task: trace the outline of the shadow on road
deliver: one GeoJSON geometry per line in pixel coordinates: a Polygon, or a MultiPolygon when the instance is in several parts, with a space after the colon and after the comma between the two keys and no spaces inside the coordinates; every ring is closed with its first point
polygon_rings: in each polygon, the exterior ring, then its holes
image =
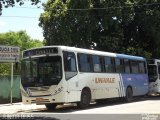
{"type": "MultiPolygon", "coordinates": [[[[160,96],[155,96],[149,97],[151,96],[147,97],[149,96],[144,96],[142,97],[137,97],[133,99],[135,100],[131,101],[133,102],[127,103],[122,99],[109,99],[97,102],[91,103],[89,107],[84,110],[87,110],[97,108],[105,107],[109,106],[107,107],[111,106],[124,104],[128,104],[136,102],[146,101],[151,100],[160,100],[160,96]]],[[[52,110],[47,110],[46,108],[42,108],[29,110],[28,111],[26,110],[22,111],[18,111],[18,113],[24,112],[27,113],[49,113],[47,114],[54,113],[69,113],[82,110],[83,109],[79,109],[76,105],[70,104],[66,104],[68,105],[58,105],[56,109],[51,111],[52,110]]]]}

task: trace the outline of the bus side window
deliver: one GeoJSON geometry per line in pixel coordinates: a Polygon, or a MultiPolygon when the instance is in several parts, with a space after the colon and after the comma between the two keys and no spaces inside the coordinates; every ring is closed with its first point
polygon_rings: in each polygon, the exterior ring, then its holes
{"type": "Polygon", "coordinates": [[[130,61],[131,63],[131,69],[132,73],[139,73],[138,66],[138,62],[136,61],[130,61]]]}
{"type": "Polygon", "coordinates": [[[115,72],[114,63],[114,58],[106,57],[104,57],[105,66],[105,70],[108,74],[109,73],[115,72]]]}
{"type": "Polygon", "coordinates": [[[124,59],[124,61],[125,69],[124,67],[125,73],[130,73],[131,72],[130,65],[130,61],[128,59],[124,59]]]}
{"type": "Polygon", "coordinates": [[[92,55],[93,67],[93,71],[96,72],[101,72],[102,70],[102,68],[100,67],[102,67],[100,59],[100,56],[94,55],[92,55]]]}
{"type": "Polygon", "coordinates": [[[124,73],[124,60],[122,59],[116,58],[115,61],[115,68],[117,73],[124,73]]]}
{"type": "Polygon", "coordinates": [[[158,67],[158,74],[160,74],[160,63],[157,63],[158,67]]]}
{"type": "Polygon", "coordinates": [[[139,64],[139,73],[146,73],[145,66],[145,62],[141,61],[137,64],[139,64]]]}
{"type": "Polygon", "coordinates": [[[79,71],[82,72],[91,72],[92,71],[91,66],[91,62],[90,55],[84,54],[79,53],[78,56],[78,61],[79,71]]]}
{"type": "Polygon", "coordinates": [[[104,74],[105,70],[105,65],[104,56],[100,56],[100,60],[101,68],[101,72],[103,72],[104,74]]]}
{"type": "Polygon", "coordinates": [[[63,52],[64,60],[64,64],[65,74],[66,80],[68,80],[76,75],[77,75],[76,61],[75,54],[72,52],[63,52]]]}

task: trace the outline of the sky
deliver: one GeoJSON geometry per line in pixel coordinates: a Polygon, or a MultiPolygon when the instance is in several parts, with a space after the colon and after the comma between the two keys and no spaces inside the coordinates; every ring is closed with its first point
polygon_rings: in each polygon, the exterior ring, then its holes
{"type": "MultiPolygon", "coordinates": [[[[29,36],[33,39],[37,39],[42,41],[44,39],[43,36],[42,28],[38,26],[39,22],[39,17],[40,15],[43,11],[42,6],[41,8],[37,8],[37,6],[29,5],[32,3],[28,2],[24,2],[26,3],[22,6],[16,5],[15,7],[3,8],[2,13],[2,15],[0,17],[0,33],[6,33],[4,32],[14,31],[16,32],[21,30],[25,30],[29,36]]],[[[43,1],[45,0],[41,0],[43,1]]]]}

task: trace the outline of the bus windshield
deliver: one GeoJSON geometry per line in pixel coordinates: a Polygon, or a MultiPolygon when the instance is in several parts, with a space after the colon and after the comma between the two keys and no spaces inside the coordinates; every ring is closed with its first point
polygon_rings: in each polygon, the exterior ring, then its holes
{"type": "Polygon", "coordinates": [[[158,77],[157,72],[157,66],[155,65],[148,65],[148,70],[149,82],[155,82],[156,81],[158,77]]]}
{"type": "Polygon", "coordinates": [[[62,68],[61,57],[59,56],[48,56],[50,57],[45,56],[47,57],[32,58],[24,59],[22,62],[22,85],[25,87],[31,87],[44,86],[57,85],[60,81],[62,77],[62,68]]]}

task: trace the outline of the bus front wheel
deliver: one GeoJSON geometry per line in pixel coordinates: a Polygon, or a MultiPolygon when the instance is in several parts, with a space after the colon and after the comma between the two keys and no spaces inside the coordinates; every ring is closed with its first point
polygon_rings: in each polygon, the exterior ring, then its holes
{"type": "Polygon", "coordinates": [[[125,101],[127,102],[131,102],[133,99],[133,92],[131,87],[127,87],[126,92],[125,101]]]}
{"type": "Polygon", "coordinates": [[[47,104],[45,104],[46,108],[49,110],[54,110],[56,108],[57,104],[51,103],[47,104]]]}
{"type": "Polygon", "coordinates": [[[80,102],[77,103],[78,107],[82,109],[83,109],[89,106],[91,99],[91,93],[89,89],[83,89],[81,94],[81,98],[80,102]]]}

